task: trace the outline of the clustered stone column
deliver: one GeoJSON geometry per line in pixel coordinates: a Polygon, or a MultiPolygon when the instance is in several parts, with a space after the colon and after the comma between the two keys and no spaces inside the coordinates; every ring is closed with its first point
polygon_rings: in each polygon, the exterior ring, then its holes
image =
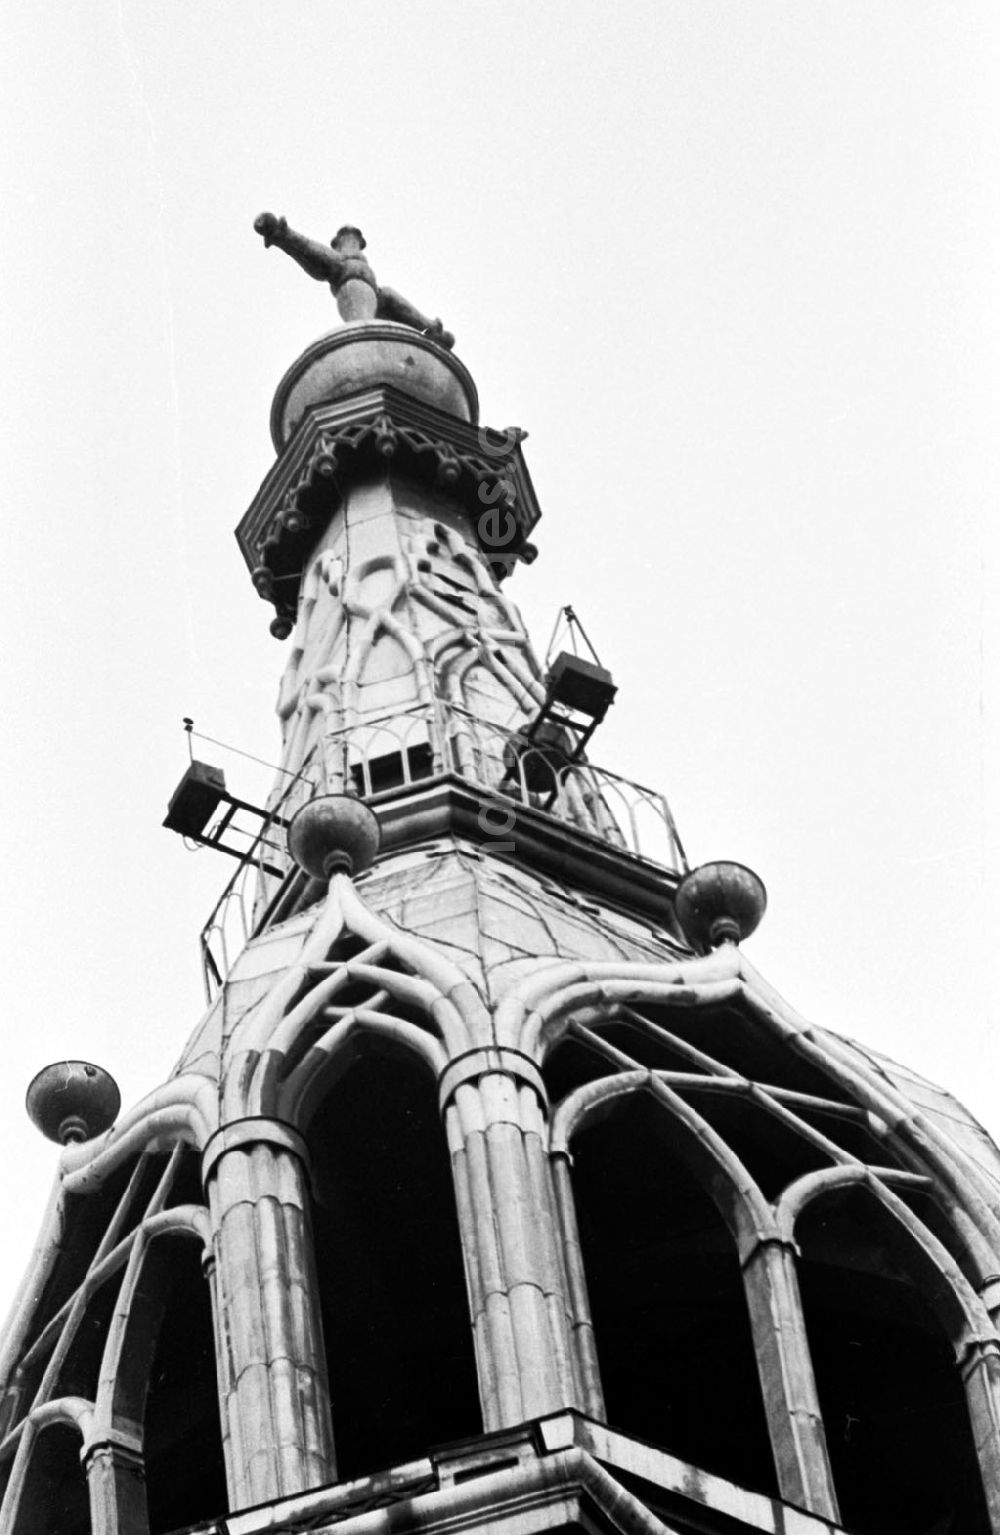
{"type": "Polygon", "coordinates": [[[603,1422],[606,1414],[586,1277],[577,1219],[569,1153],[565,1149],[553,1152],[551,1160],[554,1199],[558,1218],[558,1229],[567,1276],[568,1297],[576,1355],[582,1383],[582,1410],[591,1417],[603,1422]]]}
{"type": "Polygon", "coordinates": [[[95,1535],[148,1535],[149,1528],[146,1491],[141,1449],[138,1443],[131,1443],[120,1434],[89,1445],[84,1453],[83,1462],[87,1478],[92,1529],[95,1535]]]}
{"type": "Polygon", "coordinates": [[[965,1389],[972,1431],[981,1470],[988,1508],[993,1527],[1000,1531],[1000,1350],[995,1339],[970,1337],[960,1343],[956,1351],[965,1389]]]}
{"type": "Polygon", "coordinates": [[[305,1145],[297,1131],[276,1121],[247,1118],[224,1127],[206,1147],[203,1170],[212,1218],[218,1327],[217,1348],[223,1431],[231,1506],[237,1508],[323,1484],[337,1477],[310,1218],[305,1145]]]}
{"type": "Polygon", "coordinates": [[[804,1319],[796,1268],[795,1242],[774,1237],[758,1239],[748,1253],[741,1253],[744,1288],[781,1498],[834,1522],[840,1519],[804,1319]]]}
{"type": "Polygon", "coordinates": [[[473,1325],[485,1430],[495,1430],[571,1406],[586,1411],[581,1373],[574,1346],[572,1313],[546,1152],[544,1108],[545,1092],[536,1066],[517,1051],[489,1047],[474,1050],[452,1062],[441,1077],[440,1098],[451,1158],[473,1325]]]}

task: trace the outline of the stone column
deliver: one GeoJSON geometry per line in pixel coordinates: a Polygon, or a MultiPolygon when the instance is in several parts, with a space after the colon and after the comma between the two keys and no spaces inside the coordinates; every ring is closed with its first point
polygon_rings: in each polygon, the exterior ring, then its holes
{"type": "Polygon", "coordinates": [[[741,1255],[745,1291],[780,1495],[785,1500],[833,1522],[840,1523],[796,1273],[794,1244],[776,1237],[759,1240],[748,1255],[741,1255]]]}
{"type": "Polygon", "coordinates": [[[995,1535],[1000,1535],[1000,1347],[995,1339],[974,1338],[963,1345],[959,1358],[973,1435],[990,1518],[990,1526],[995,1535]]]}
{"type": "Polygon", "coordinates": [[[584,1409],[580,1370],[575,1356],[567,1279],[558,1240],[555,1205],[545,1150],[544,1089],[536,1066],[516,1051],[484,1047],[454,1060],[441,1077],[441,1102],[451,1157],[474,1334],[485,1430],[506,1427],[568,1407],[584,1409]]]}
{"type": "Polygon", "coordinates": [[[230,1501],[237,1508],[319,1486],[336,1478],[329,1397],[311,1230],[305,1144],[293,1128],[269,1119],[242,1119],[221,1129],[204,1152],[203,1175],[212,1220],[217,1311],[220,1396],[230,1501]]]}
{"type": "Polygon", "coordinates": [[[142,1457],[139,1445],[119,1434],[107,1437],[87,1446],[81,1457],[87,1477],[93,1535],[148,1535],[149,1528],[146,1492],[142,1457]]]}
{"type": "Polygon", "coordinates": [[[575,1206],[569,1152],[561,1151],[551,1157],[553,1186],[558,1216],[558,1230],[567,1276],[569,1301],[573,1322],[573,1334],[581,1377],[583,1412],[601,1422],[606,1422],[606,1412],[575,1206]]]}

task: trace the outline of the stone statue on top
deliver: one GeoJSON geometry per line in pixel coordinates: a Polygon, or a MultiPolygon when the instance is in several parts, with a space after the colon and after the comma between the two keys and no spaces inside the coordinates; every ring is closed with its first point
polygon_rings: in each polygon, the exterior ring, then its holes
{"type": "Polygon", "coordinates": [[[381,318],[402,323],[413,328],[448,350],[454,346],[454,336],[444,328],[440,319],[430,320],[393,289],[379,285],[365,255],[366,242],[360,230],[352,226],[342,226],[327,246],[290,228],[285,218],[264,211],[254,220],[254,228],[263,238],[265,246],[276,245],[290,256],[314,279],[328,283],[335,297],[341,317],[346,321],[361,321],[381,318]]]}

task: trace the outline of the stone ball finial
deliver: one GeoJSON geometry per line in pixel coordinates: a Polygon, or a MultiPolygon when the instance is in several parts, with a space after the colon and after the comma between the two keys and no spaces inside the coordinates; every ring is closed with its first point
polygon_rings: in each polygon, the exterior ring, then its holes
{"type": "Polygon", "coordinates": [[[381,837],[379,822],[373,811],[356,797],[345,794],[320,795],[304,804],[293,816],[287,831],[288,849],[293,860],[314,879],[329,880],[335,873],[360,874],[372,865],[378,853],[381,837]]]}
{"type": "Polygon", "coordinates": [[[738,944],[757,928],[766,908],[767,899],[765,885],[754,872],[742,864],[729,861],[712,861],[687,872],[675,892],[675,913],[684,935],[694,948],[703,951],[727,943],[738,944]]]}
{"type": "Polygon", "coordinates": [[[107,1071],[88,1062],[69,1060],[49,1064],[35,1076],[27,1088],[26,1107],[30,1119],[45,1137],[61,1145],[88,1140],[110,1128],[119,1112],[121,1099],[117,1084],[107,1071]]]}

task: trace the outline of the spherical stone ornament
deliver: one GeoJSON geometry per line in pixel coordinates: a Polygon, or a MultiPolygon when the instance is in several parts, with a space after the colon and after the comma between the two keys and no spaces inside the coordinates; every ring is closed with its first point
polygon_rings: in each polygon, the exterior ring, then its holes
{"type": "Polygon", "coordinates": [[[713,861],[700,866],[685,875],[675,892],[675,913],[685,937],[696,950],[705,950],[729,942],[737,944],[757,928],[766,908],[767,898],[764,884],[754,872],[742,864],[729,861],[713,861]]]}
{"type": "Polygon", "coordinates": [[[304,804],[293,817],[288,828],[287,838],[290,855],[300,868],[317,880],[328,880],[336,873],[359,874],[371,866],[378,853],[381,837],[379,822],[373,811],[359,799],[349,795],[333,794],[318,796],[304,804]]]}
{"type": "Polygon", "coordinates": [[[30,1119],[47,1139],[63,1145],[88,1140],[110,1128],[121,1107],[120,1091],[113,1078],[104,1069],[84,1061],[68,1060],[50,1064],[36,1075],[27,1089],[26,1108],[30,1119]]]}

